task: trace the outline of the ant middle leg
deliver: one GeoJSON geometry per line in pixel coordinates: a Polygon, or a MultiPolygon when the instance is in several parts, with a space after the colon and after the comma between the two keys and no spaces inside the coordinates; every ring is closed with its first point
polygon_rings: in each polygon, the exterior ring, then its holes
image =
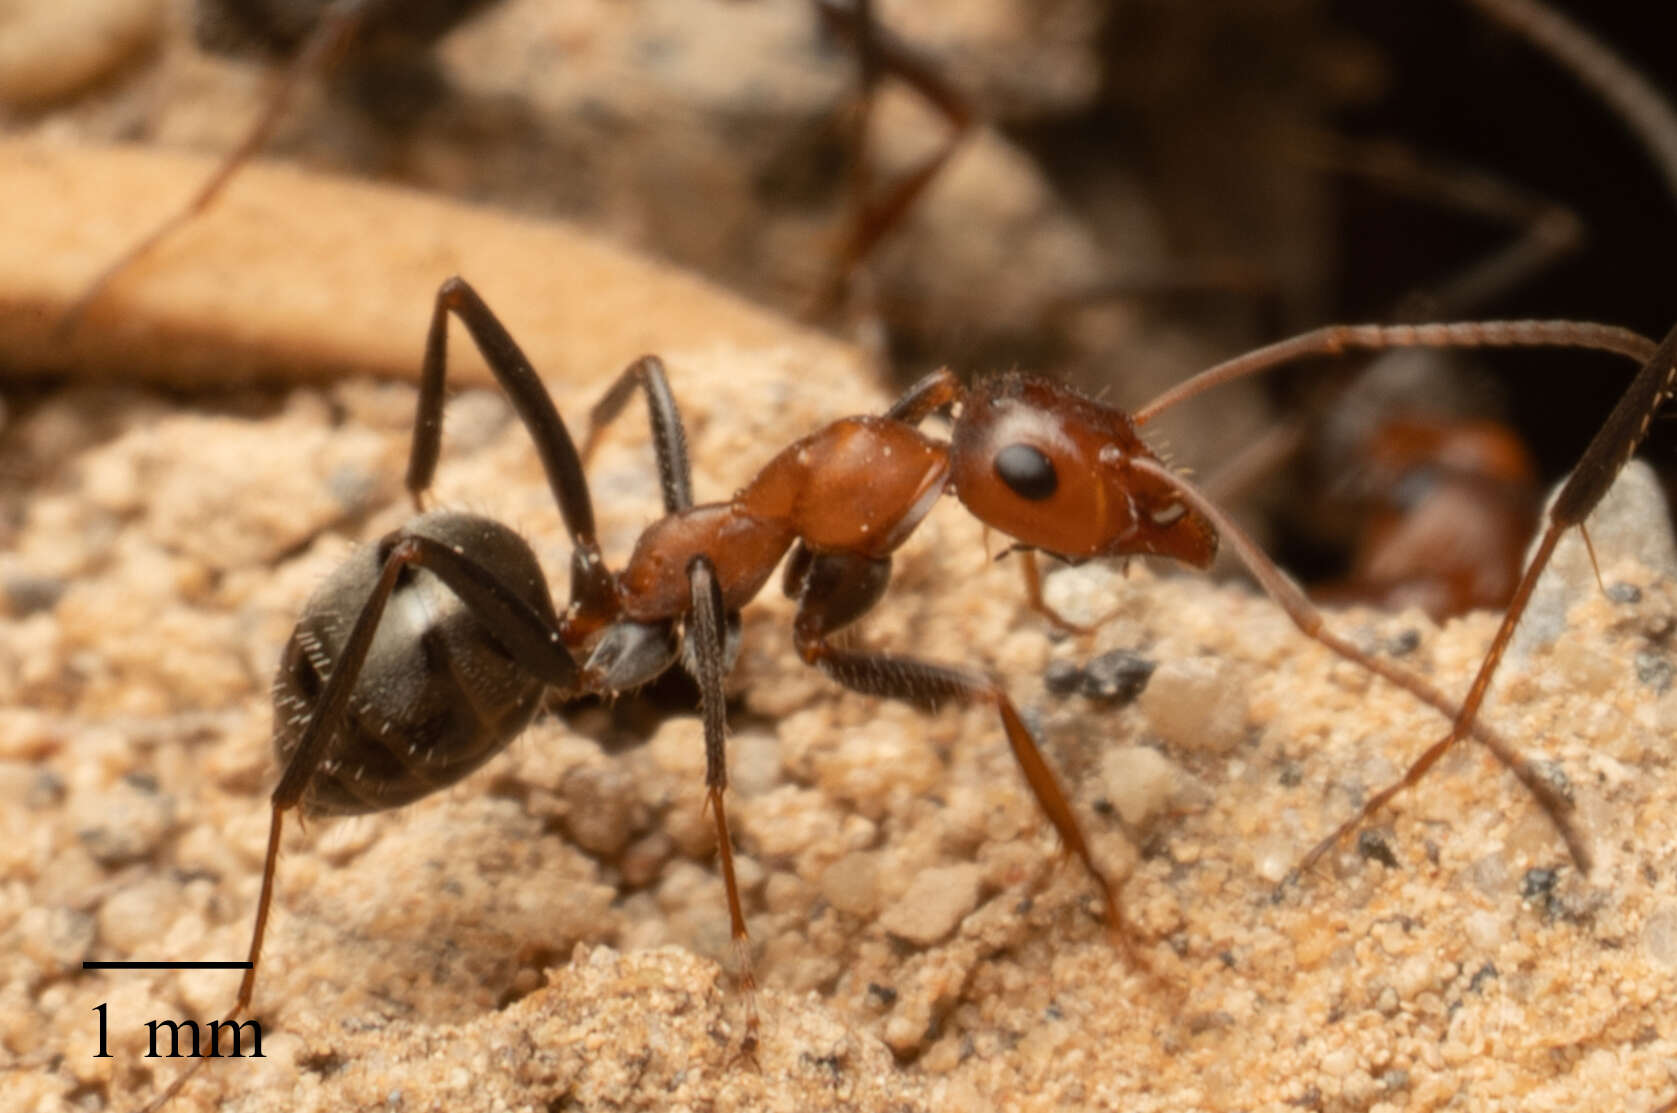
{"type": "Polygon", "coordinates": [[[1131,942],[1113,887],[1096,864],[1073,808],[1010,697],[997,681],[978,672],[905,656],[838,648],[827,639],[871,608],[882,597],[890,576],[890,558],[872,558],[846,553],[812,553],[800,547],[787,567],[786,593],[798,599],[793,638],[802,659],[847,689],[866,695],[899,700],[931,713],[950,703],[986,704],[996,709],[1014,756],[1038,804],[1056,830],[1066,852],[1076,857],[1098,887],[1108,930],[1133,957],[1131,942]]]}

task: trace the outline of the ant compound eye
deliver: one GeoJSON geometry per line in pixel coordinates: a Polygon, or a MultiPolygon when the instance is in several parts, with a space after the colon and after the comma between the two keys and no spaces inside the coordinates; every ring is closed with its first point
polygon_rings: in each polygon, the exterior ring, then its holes
{"type": "Polygon", "coordinates": [[[1045,454],[1029,444],[1016,443],[1001,450],[994,458],[993,465],[996,474],[1013,492],[1030,501],[1042,501],[1054,496],[1058,486],[1058,480],[1053,464],[1045,454]]]}

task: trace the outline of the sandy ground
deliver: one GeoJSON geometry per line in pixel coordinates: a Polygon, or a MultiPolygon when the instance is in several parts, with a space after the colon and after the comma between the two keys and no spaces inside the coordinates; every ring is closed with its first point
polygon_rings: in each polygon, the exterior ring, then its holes
{"type": "MultiPolygon", "coordinates": [[[[722,894],[702,800],[701,732],[689,715],[638,732],[636,709],[556,709],[466,783],[397,813],[289,831],[256,999],[266,1058],[212,1063],[172,1109],[891,1110],[1648,1110],[1677,1090],[1677,782],[1671,777],[1677,599],[1667,529],[1645,514],[1602,550],[1608,595],[1576,568],[1549,621],[1560,635],[1510,662],[1488,714],[1566,778],[1598,863],[1583,877],[1514,780],[1469,746],[1317,874],[1275,899],[1275,885],[1308,848],[1438,732],[1441,721],[1299,637],[1271,604],[1242,589],[1145,569],[1060,572],[1049,589],[1069,612],[1112,616],[1093,637],[1059,637],[1023,605],[1015,569],[951,501],[901,551],[891,594],[857,634],[859,643],[993,669],[1034,724],[1134,925],[1132,955],[1111,944],[1089,879],[1060,857],[989,713],[930,715],[840,692],[790,651],[790,606],[772,588],[746,613],[745,650],[732,679],[732,808],[760,990],[750,1002],[734,986],[722,894]],[[1131,705],[1060,693],[1064,679],[1114,649],[1157,665],[1131,705]],[[741,1055],[751,1005],[761,1021],[755,1064],[741,1055]]],[[[218,1016],[233,999],[236,974],[84,973],[83,960],[238,958],[247,947],[273,780],[268,687],[281,646],[310,591],[354,546],[400,523],[411,388],[339,375],[353,366],[397,375],[416,361],[431,288],[486,237],[500,246],[490,275],[569,273],[575,291],[561,309],[517,283],[487,291],[552,381],[562,412],[578,416],[613,371],[649,345],[664,352],[689,425],[700,497],[724,497],[789,440],[836,416],[882,406],[855,353],[674,274],[535,221],[513,227],[447,204],[426,210],[416,262],[411,217],[320,245],[356,282],[302,284],[269,265],[309,265],[283,226],[249,222],[260,201],[316,188],[375,213],[418,202],[289,171],[259,176],[168,263],[90,320],[82,358],[51,359],[49,323],[101,256],[93,238],[144,223],[146,190],[194,180],[195,169],[128,154],[64,218],[8,209],[15,235],[43,236],[0,269],[1,366],[14,375],[84,369],[104,383],[8,388],[0,474],[0,1110],[136,1109],[176,1068],[145,1057],[147,1020],[218,1016]],[[287,384],[202,389],[218,359],[287,384]],[[195,391],[131,386],[124,348],[155,377],[195,391]],[[333,329],[285,324],[332,309],[333,329]],[[205,267],[219,243],[240,266],[205,267]],[[103,1003],[110,1057],[95,1059],[103,1003]]],[[[438,492],[444,504],[495,514],[530,537],[561,598],[568,550],[526,435],[495,393],[467,392],[452,406],[438,492]]],[[[1418,615],[1346,612],[1333,623],[1454,691],[1464,687],[1495,624],[1483,613],[1438,628],[1418,615]]],[[[656,510],[656,483],[638,411],[630,410],[590,470],[608,556],[620,561],[656,510]]],[[[0,168],[17,175],[115,162],[53,142],[0,168]]]]}
{"type": "MultiPolygon", "coordinates": [[[[1136,927],[1134,960],[1107,940],[1091,883],[1058,856],[989,713],[931,716],[837,691],[790,652],[789,605],[771,591],[747,613],[745,651],[733,678],[733,808],[760,982],[757,1065],[739,1061],[747,1001],[730,986],[725,912],[702,807],[697,721],[673,717],[638,745],[601,710],[544,719],[465,784],[397,813],[290,833],[257,998],[266,1059],[213,1063],[174,1108],[795,1109],[1643,1109],[1677,1085],[1677,856],[1669,739],[1677,714],[1669,651],[1677,585],[1617,553],[1605,555],[1613,597],[1579,586],[1561,640],[1510,666],[1491,712],[1510,734],[1559,763],[1596,849],[1597,870],[1582,878],[1515,782],[1470,747],[1306,884],[1272,900],[1274,885],[1305,848],[1439,729],[1439,720],[1297,637],[1273,606],[1240,587],[1091,568],[1049,581],[1068,610],[1119,613],[1092,638],[1057,638],[1025,607],[1009,562],[988,561],[982,531],[951,501],[902,550],[892,591],[859,640],[996,670],[1036,726],[1136,927]],[[1049,693],[1042,677],[1115,648],[1158,663],[1133,706],[1049,693]]],[[[7,1109],[132,1108],[173,1072],[143,1057],[148,1019],[217,1016],[231,1000],[236,974],[83,973],[84,958],[237,958],[249,936],[271,780],[267,686],[280,645],[308,592],[353,544],[402,520],[399,474],[413,398],[405,385],[352,382],[203,400],[104,386],[61,391],[13,417],[7,470],[33,479],[8,524],[0,650],[0,938],[0,1039],[7,1054],[7,1109]],[[98,1004],[108,1004],[110,1059],[94,1058],[98,1004]]],[[[666,352],[690,426],[700,496],[725,495],[780,445],[825,418],[881,402],[793,334],[783,347],[666,352]]],[[[443,503],[492,513],[526,531],[561,590],[566,546],[524,431],[493,392],[467,392],[452,408],[439,490],[443,503]]],[[[1439,630],[1417,615],[1337,614],[1338,626],[1451,688],[1465,684],[1495,619],[1479,614],[1439,630]]],[[[619,560],[655,509],[654,475],[638,419],[624,419],[591,471],[608,553],[619,560]]],[[[559,387],[560,408],[574,416],[597,387],[559,387]]]]}

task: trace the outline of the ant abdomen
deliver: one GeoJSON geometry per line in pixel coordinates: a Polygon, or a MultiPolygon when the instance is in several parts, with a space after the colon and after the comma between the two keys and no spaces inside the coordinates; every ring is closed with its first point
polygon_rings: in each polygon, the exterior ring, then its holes
{"type": "MultiPolygon", "coordinates": [[[[544,683],[518,664],[457,595],[429,570],[412,567],[402,569],[381,617],[339,729],[330,738],[300,805],[307,815],[349,815],[398,807],[460,780],[505,748],[527,725],[540,705],[544,683]]],[[[285,648],[274,686],[274,745],[282,768],[286,766],[393,548],[405,536],[425,537],[469,555],[557,628],[558,622],[546,584],[531,548],[513,530],[489,519],[456,511],[432,511],[350,556],[311,596],[285,648]]]]}

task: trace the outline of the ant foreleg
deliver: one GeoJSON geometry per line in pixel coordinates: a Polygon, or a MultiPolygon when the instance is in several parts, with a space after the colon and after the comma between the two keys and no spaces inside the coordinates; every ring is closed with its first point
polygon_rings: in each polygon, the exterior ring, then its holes
{"type": "MultiPolygon", "coordinates": [[[[1223,539],[1230,544],[1256,580],[1302,632],[1342,658],[1412,694],[1453,721],[1458,718],[1458,706],[1420,676],[1389,661],[1366,652],[1326,627],[1322,614],[1299,589],[1226,514],[1195,487],[1163,465],[1140,458],[1130,460],[1132,467],[1169,483],[1199,513],[1211,521],[1223,539]]],[[[1577,866],[1587,873],[1592,857],[1583,838],[1570,821],[1571,804],[1499,734],[1483,723],[1472,723],[1472,732],[1533,794],[1562,837],[1577,866]]],[[[1366,810],[1311,851],[1282,884],[1290,883],[1317,861],[1336,840],[1362,820],[1366,810]]]]}
{"type": "Polygon", "coordinates": [[[571,575],[572,614],[613,615],[616,609],[615,590],[600,553],[590,493],[579,454],[547,390],[523,351],[473,287],[458,275],[445,280],[438,289],[426,341],[406,486],[420,508],[431,484],[440,454],[447,352],[447,315],[452,312],[466,327],[530,435],[573,544],[571,575]]]}
{"type": "Polygon", "coordinates": [[[362,28],[371,0],[335,0],[325,10],[291,62],[286,65],[268,101],[237,146],[228,153],[186,204],[100,271],[60,319],[55,332],[61,339],[70,337],[87,311],[120,275],[212,205],[238,170],[265,146],[290,104],[304,77],[335,64],[362,28]]]}
{"type": "Polygon", "coordinates": [[[683,424],[677,404],[669,387],[663,363],[657,355],[647,355],[633,362],[625,369],[591,410],[581,455],[584,466],[590,461],[605,427],[620,414],[637,387],[643,390],[646,396],[666,514],[674,514],[693,505],[690,463],[683,424]]]}
{"type": "Polygon", "coordinates": [[[718,856],[723,875],[739,984],[747,1000],[747,1030],[742,1053],[749,1057],[756,1048],[758,1021],[753,998],[755,983],[749,937],[736,877],[731,837],[724,800],[727,784],[725,699],[723,685],[727,666],[727,620],[716,570],[708,556],[696,555],[687,568],[692,606],[687,620],[686,663],[699,688],[706,750],[707,804],[715,821],[718,856]]]}
{"type": "MultiPolygon", "coordinates": [[[[1653,416],[1677,387],[1677,330],[1674,326],[1636,376],[1587,448],[1549,509],[1549,523],[1527,567],[1460,709],[1453,714],[1451,730],[1421,754],[1399,779],[1371,797],[1355,815],[1309,853],[1300,868],[1307,869],[1341,839],[1400,792],[1418,782],[1447,751],[1470,732],[1482,729],[1475,721],[1495,673],[1541,575],[1566,529],[1582,526],[1646,435],[1653,416]]],[[[1568,846],[1581,870],[1588,872],[1589,860],[1568,835],[1568,846]]],[[[1569,834],[1569,826],[1561,826],[1563,835],[1569,834]]],[[[1558,796],[1551,787],[1545,790],[1552,796],[1558,796]]],[[[1521,768],[1510,766],[1519,776],[1521,768]]]]}
{"type": "Polygon", "coordinates": [[[1080,636],[1092,634],[1102,625],[1101,621],[1091,624],[1080,624],[1067,619],[1048,603],[1043,594],[1042,578],[1034,550],[1023,548],[1018,551],[1021,570],[1026,592],[1026,601],[1028,606],[1042,616],[1053,626],[1068,633],[1080,636]]]}

